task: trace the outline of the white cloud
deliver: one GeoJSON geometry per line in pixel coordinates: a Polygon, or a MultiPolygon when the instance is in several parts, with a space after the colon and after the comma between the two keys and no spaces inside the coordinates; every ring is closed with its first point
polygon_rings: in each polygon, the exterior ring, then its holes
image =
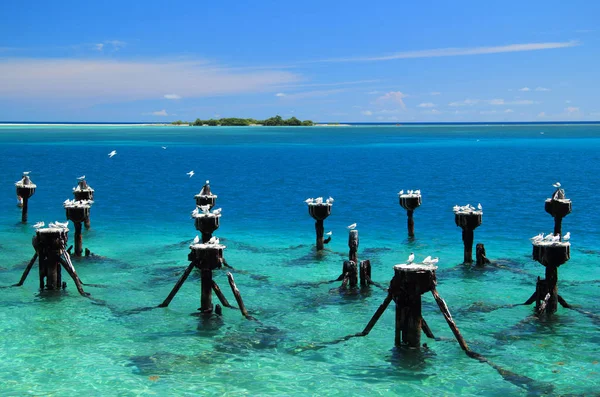
{"type": "Polygon", "coordinates": [[[126,46],[126,42],[118,40],[106,40],[108,41],[104,41],[104,44],[111,46],[112,46],[113,50],[117,51],[120,49],[125,47],[126,46]]]}
{"type": "Polygon", "coordinates": [[[554,42],[514,44],[499,46],[471,47],[472,48],[445,48],[425,50],[407,51],[386,55],[363,57],[355,57],[327,59],[311,61],[307,61],[308,63],[323,62],[355,62],[386,61],[400,59],[443,57],[490,54],[532,51],[565,48],[578,46],[581,44],[577,41],[569,41],[567,42],[554,42]]]}
{"type": "Polygon", "coordinates": [[[287,95],[284,93],[276,93],[275,96],[278,97],[284,97],[287,95]]]}
{"type": "Polygon", "coordinates": [[[580,111],[580,108],[576,107],[569,107],[565,108],[565,110],[567,113],[576,113],[580,111]]]}
{"type": "Polygon", "coordinates": [[[479,114],[484,115],[496,114],[497,112],[497,110],[482,110],[484,111],[480,111],[479,114]]]}
{"type": "Polygon", "coordinates": [[[545,112],[542,112],[538,113],[537,117],[546,117],[546,113],[545,112]]]}
{"type": "Polygon", "coordinates": [[[420,112],[423,114],[437,115],[443,113],[440,110],[436,109],[430,109],[420,112]]]}
{"type": "Polygon", "coordinates": [[[289,94],[279,93],[284,95],[275,94],[278,97],[283,98],[286,100],[298,100],[310,98],[321,97],[325,97],[339,93],[347,91],[349,89],[331,89],[329,90],[317,90],[307,91],[289,94]]]}
{"type": "Polygon", "coordinates": [[[274,70],[246,71],[234,71],[201,61],[171,61],[167,60],[145,61],[89,60],[63,59],[6,59],[0,59],[0,98],[9,98],[17,100],[43,99],[48,100],[73,99],[81,100],[86,99],[94,103],[100,103],[114,101],[131,101],[163,97],[165,92],[175,92],[179,95],[187,98],[269,91],[278,85],[299,81],[299,76],[290,72],[274,70]]]}
{"type": "Polygon", "coordinates": [[[538,103],[532,100],[520,100],[506,101],[503,99],[491,99],[493,100],[484,101],[492,105],[530,105],[538,103]]]}
{"type": "Polygon", "coordinates": [[[183,98],[179,95],[175,94],[168,94],[164,95],[164,99],[177,100],[183,98]]]}
{"type": "Polygon", "coordinates": [[[447,105],[454,107],[463,106],[472,106],[479,103],[481,101],[477,100],[470,99],[466,99],[462,101],[451,102],[447,105]]]}
{"type": "Polygon", "coordinates": [[[434,96],[441,95],[441,92],[431,92],[430,95],[434,96]]]}
{"type": "Polygon", "coordinates": [[[168,116],[168,114],[166,110],[164,108],[163,110],[151,112],[151,115],[158,116],[168,116]]]}
{"type": "Polygon", "coordinates": [[[566,100],[565,103],[567,104],[569,104],[573,101],[569,100],[566,100]]]}
{"type": "Polygon", "coordinates": [[[532,90],[528,87],[524,87],[517,90],[523,92],[528,92],[532,90]]]}
{"type": "Polygon", "coordinates": [[[430,102],[425,102],[427,103],[422,103],[418,105],[417,106],[417,107],[424,108],[432,108],[437,106],[435,104],[430,102]]]}
{"type": "Polygon", "coordinates": [[[406,107],[403,100],[407,95],[399,91],[391,91],[377,98],[376,102],[379,104],[386,104],[391,103],[399,105],[402,109],[405,109],[406,107]]]}
{"type": "Polygon", "coordinates": [[[373,112],[368,110],[364,110],[366,111],[363,111],[360,113],[366,116],[369,116],[373,115],[373,112]]]}
{"type": "Polygon", "coordinates": [[[508,113],[512,113],[515,112],[511,109],[507,109],[503,112],[508,113]]]}
{"type": "Polygon", "coordinates": [[[537,87],[536,86],[535,91],[542,92],[546,92],[551,91],[551,89],[543,87],[537,87]]]}
{"type": "Polygon", "coordinates": [[[95,44],[95,46],[96,50],[101,51],[103,50],[104,44],[102,43],[99,43],[95,44]]]}

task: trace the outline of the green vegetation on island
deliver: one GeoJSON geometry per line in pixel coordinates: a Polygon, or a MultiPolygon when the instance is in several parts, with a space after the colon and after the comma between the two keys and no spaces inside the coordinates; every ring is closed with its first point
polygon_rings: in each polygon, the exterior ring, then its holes
{"type": "Polygon", "coordinates": [[[310,120],[306,120],[302,121],[294,117],[288,119],[284,119],[278,115],[277,116],[262,120],[258,120],[250,118],[246,119],[242,118],[227,118],[203,120],[197,119],[193,122],[188,122],[179,120],[171,123],[173,125],[205,126],[251,126],[255,125],[270,126],[312,126],[315,124],[310,120]]]}

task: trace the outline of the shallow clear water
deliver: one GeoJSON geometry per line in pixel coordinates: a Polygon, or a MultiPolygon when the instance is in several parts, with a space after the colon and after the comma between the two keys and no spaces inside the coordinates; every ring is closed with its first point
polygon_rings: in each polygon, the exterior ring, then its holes
{"type": "MultiPolygon", "coordinates": [[[[543,267],[532,260],[529,236],[552,231],[553,219],[544,212],[544,199],[553,192],[552,184],[560,180],[574,206],[562,226],[572,234],[572,259],[559,269],[559,290],[568,302],[592,313],[599,313],[600,247],[596,226],[600,221],[596,195],[600,170],[600,126],[594,125],[450,126],[303,128],[70,127],[0,127],[0,286],[15,284],[33,253],[31,223],[64,219],[63,201],[70,197],[77,176],[84,174],[96,193],[91,229],[84,232],[84,246],[106,258],[73,260],[82,281],[105,287],[85,287],[99,302],[80,297],[69,279],[66,293],[39,293],[36,266],[23,287],[0,289],[0,395],[166,395],[229,394],[410,395],[485,395],[590,394],[600,386],[598,319],[561,308],[552,320],[542,321],[532,316],[533,307],[493,308],[525,301],[534,290],[537,276],[543,276],[543,267]],[[414,252],[419,260],[428,255],[439,256],[438,287],[470,347],[515,376],[502,376],[491,366],[469,358],[460,350],[430,294],[423,297],[423,314],[439,341],[426,340],[429,350],[410,352],[394,350],[394,311],[391,305],[369,336],[331,345],[325,343],[362,330],[383,300],[386,293],[376,288],[360,293],[339,292],[339,283],[310,285],[338,277],[348,250],[346,225],[357,222],[360,236],[359,259],[371,259],[374,280],[387,286],[393,274],[392,266],[414,252]],[[160,304],[187,265],[188,244],[197,233],[189,214],[205,179],[209,179],[224,213],[217,234],[227,246],[225,254],[249,310],[262,324],[245,320],[237,311],[225,309],[222,319],[203,320],[194,314],[199,306],[199,277],[194,272],[168,308],[135,313],[132,309],[160,304]],[[484,222],[475,232],[475,242],[485,242],[488,256],[503,266],[474,269],[463,266],[461,233],[454,223],[453,204],[483,204],[484,222]],[[303,201],[313,196],[335,197],[332,214],[324,224],[334,235],[323,256],[314,253],[314,224],[303,201]],[[415,212],[416,240],[406,239],[406,215],[398,205],[397,190],[422,189],[423,205],[415,212]],[[28,169],[38,189],[30,201],[29,225],[21,225],[13,183],[28,169]],[[107,155],[112,149],[119,153],[110,160],[107,155]]],[[[214,276],[229,300],[234,301],[223,269],[214,276]]]]}

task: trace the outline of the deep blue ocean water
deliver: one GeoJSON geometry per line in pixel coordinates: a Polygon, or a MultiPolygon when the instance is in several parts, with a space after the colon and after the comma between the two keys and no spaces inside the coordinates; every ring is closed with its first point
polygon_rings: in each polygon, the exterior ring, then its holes
{"type": "MultiPolygon", "coordinates": [[[[535,318],[532,307],[497,308],[525,301],[533,293],[537,276],[543,276],[544,268],[532,260],[529,236],[552,231],[553,219],[544,212],[544,200],[553,193],[552,183],[560,180],[573,204],[573,212],[563,220],[563,231],[572,233],[572,259],[559,269],[559,292],[568,302],[592,313],[600,313],[600,246],[597,229],[600,219],[597,195],[600,170],[600,125],[442,125],[434,126],[372,126],[285,128],[121,126],[1,126],[0,136],[0,287],[16,283],[32,254],[33,222],[65,221],[63,201],[71,196],[78,176],[85,175],[96,196],[91,212],[92,228],[84,233],[84,246],[106,258],[73,260],[82,281],[105,286],[84,288],[103,303],[80,297],[69,279],[66,292],[58,294],[38,293],[37,265],[22,288],[0,288],[0,395],[187,395],[210,394],[247,395],[419,395],[590,395],[600,387],[598,318],[561,308],[550,321],[535,318]],[[399,351],[394,348],[394,310],[392,304],[369,335],[330,346],[324,343],[361,331],[384,299],[385,292],[376,288],[360,293],[339,292],[339,283],[310,285],[338,277],[347,254],[347,225],[357,222],[360,238],[359,259],[371,259],[374,281],[387,285],[393,274],[393,265],[404,262],[411,251],[420,259],[430,255],[439,257],[438,289],[470,347],[515,376],[502,376],[493,367],[467,357],[461,350],[430,295],[423,295],[423,315],[439,340],[422,339],[430,348],[422,351],[399,351]],[[225,254],[248,309],[262,324],[245,320],[237,310],[225,309],[222,319],[203,320],[194,314],[199,306],[199,277],[194,272],[168,308],[135,313],[133,309],[161,304],[187,265],[188,245],[197,233],[190,217],[196,195],[208,178],[224,214],[217,234],[227,246],[225,254]],[[475,232],[475,242],[484,242],[488,256],[502,266],[477,269],[462,265],[461,230],[454,225],[453,205],[483,205],[483,223],[475,232]],[[323,256],[314,252],[314,225],[303,200],[319,196],[336,198],[325,228],[334,235],[323,256]],[[421,189],[424,203],[415,213],[415,241],[406,238],[406,215],[398,204],[398,190],[421,189]],[[25,170],[38,187],[30,202],[28,225],[21,225],[14,184],[25,170]],[[110,160],[107,154],[114,149],[118,154],[110,160]]],[[[214,277],[232,303],[225,270],[217,270],[214,277]]]]}

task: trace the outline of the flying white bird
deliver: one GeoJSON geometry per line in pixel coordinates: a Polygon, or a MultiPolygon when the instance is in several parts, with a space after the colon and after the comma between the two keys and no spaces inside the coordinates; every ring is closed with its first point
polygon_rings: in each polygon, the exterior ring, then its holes
{"type": "Polygon", "coordinates": [[[162,149],[167,149],[167,147],[165,146],[161,146],[162,149]]]}
{"type": "Polygon", "coordinates": [[[477,207],[478,210],[481,211],[482,211],[482,205],[479,203],[477,207]]]}
{"type": "Polygon", "coordinates": [[[200,241],[200,239],[198,235],[196,236],[195,237],[193,241],[193,244],[198,244],[200,241]]]}
{"type": "Polygon", "coordinates": [[[189,175],[190,178],[195,174],[193,170],[185,174],[188,175],[189,175]]]}
{"type": "Polygon", "coordinates": [[[330,231],[325,234],[327,236],[331,236],[332,235],[332,231],[330,231]]]}
{"type": "Polygon", "coordinates": [[[85,175],[81,176],[76,179],[80,181],[85,179],[85,175]]]}
{"type": "Polygon", "coordinates": [[[554,186],[552,187],[559,188],[561,187],[561,183],[559,182],[557,182],[552,185],[554,186]]]}
{"type": "Polygon", "coordinates": [[[567,232],[562,238],[563,241],[569,241],[571,236],[570,233],[571,232],[567,232]]]}
{"type": "Polygon", "coordinates": [[[353,230],[356,228],[357,224],[358,223],[354,223],[352,224],[346,227],[348,228],[346,229],[353,230]]]}
{"type": "Polygon", "coordinates": [[[45,224],[42,220],[41,222],[38,222],[32,226],[36,229],[38,229],[44,227],[45,224]]]}
{"type": "Polygon", "coordinates": [[[409,264],[413,262],[415,258],[415,257],[414,253],[411,252],[407,260],[408,265],[409,264]]]}
{"type": "Polygon", "coordinates": [[[111,151],[108,155],[110,159],[111,158],[117,154],[116,150],[111,151]]]}

